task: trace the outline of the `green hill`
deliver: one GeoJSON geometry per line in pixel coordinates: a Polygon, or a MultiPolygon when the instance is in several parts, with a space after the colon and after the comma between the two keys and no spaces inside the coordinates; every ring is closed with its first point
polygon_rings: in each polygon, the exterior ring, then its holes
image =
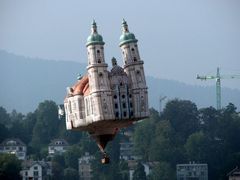
{"type": "MultiPolygon", "coordinates": [[[[63,100],[66,93],[66,87],[71,85],[75,82],[78,73],[84,74],[86,71],[86,64],[77,63],[77,62],[64,61],[44,60],[36,58],[30,58],[16,55],[0,50],[0,81],[1,85],[0,90],[0,106],[2,106],[9,111],[16,109],[17,111],[25,113],[33,110],[37,107],[38,103],[44,100],[53,100],[58,103],[63,103],[63,100]]],[[[170,99],[177,98],[190,100],[196,103],[200,107],[215,106],[215,87],[205,87],[189,85],[176,81],[154,78],[147,75],[147,82],[149,89],[149,96],[150,106],[154,107],[158,110],[158,97],[161,95],[165,95],[170,99]]],[[[227,88],[222,88],[223,99],[223,106],[230,102],[234,103],[239,109],[240,105],[240,90],[234,90],[227,88]]]]}

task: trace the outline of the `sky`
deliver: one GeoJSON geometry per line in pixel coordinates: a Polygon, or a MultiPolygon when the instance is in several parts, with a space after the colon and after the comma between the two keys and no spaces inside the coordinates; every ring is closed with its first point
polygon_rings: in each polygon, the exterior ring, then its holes
{"type": "MultiPolygon", "coordinates": [[[[123,18],[128,22],[129,30],[134,33],[137,39],[141,58],[144,61],[146,74],[158,78],[181,81],[187,84],[193,84],[202,86],[215,84],[214,80],[203,82],[196,79],[196,74],[205,75],[215,75],[218,66],[222,75],[240,75],[240,0],[150,0],[146,1],[132,0],[126,0],[116,1],[106,0],[100,1],[94,0],[90,1],[76,0],[0,0],[0,49],[19,55],[30,57],[55,60],[74,61],[85,63],[87,62],[87,56],[85,44],[87,38],[90,33],[91,21],[95,19],[98,26],[98,32],[102,35],[105,42],[105,59],[110,65],[110,61],[113,56],[118,59],[118,64],[122,64],[122,59],[120,49],[118,45],[121,32],[121,22],[123,18]]],[[[222,86],[240,90],[240,79],[223,79],[222,86]]]]}

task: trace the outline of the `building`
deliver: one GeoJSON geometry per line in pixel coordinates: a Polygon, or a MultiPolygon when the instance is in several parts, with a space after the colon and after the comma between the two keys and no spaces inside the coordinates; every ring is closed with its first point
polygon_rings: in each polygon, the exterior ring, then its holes
{"type": "Polygon", "coordinates": [[[12,139],[7,139],[3,141],[0,145],[0,152],[3,153],[15,154],[18,159],[21,160],[25,160],[26,158],[27,148],[25,144],[26,143],[23,143],[20,139],[14,138],[10,138],[12,139]]]}
{"type": "MultiPolygon", "coordinates": [[[[78,78],[78,82],[73,86],[67,89],[67,96],[64,101],[67,129],[73,129],[93,131],[95,127],[101,127],[101,122],[106,131],[106,127],[109,127],[109,132],[104,132],[104,134],[114,134],[114,133],[118,127],[125,127],[132,123],[132,121],[139,120],[148,117],[149,113],[148,106],[148,94],[143,66],[143,62],[140,57],[137,44],[138,40],[135,38],[134,34],[129,32],[127,22],[123,19],[122,26],[122,34],[120,37],[120,44],[119,44],[123,58],[123,67],[118,66],[116,58],[112,58],[112,69],[108,71],[108,65],[105,61],[104,54],[104,44],[102,36],[97,31],[97,26],[94,20],[92,24],[92,33],[88,38],[86,43],[88,59],[87,74],[78,78]],[[98,122],[98,126],[94,126],[91,130],[91,125],[96,122],[98,122]],[[106,124],[106,120],[111,123],[106,124]]],[[[101,132],[102,128],[99,128],[100,133],[96,134],[102,134],[101,132]]]]}
{"type": "Polygon", "coordinates": [[[79,175],[80,179],[86,180],[90,180],[92,177],[91,161],[93,158],[94,157],[88,154],[90,153],[86,152],[84,156],[80,158],[79,159],[79,175]]]}
{"type": "MultiPolygon", "coordinates": [[[[128,160],[127,163],[128,161],[129,173],[129,179],[132,180],[133,178],[133,174],[136,169],[138,162],[138,160],[128,160]]],[[[144,166],[144,170],[147,177],[152,171],[152,169],[160,162],[144,162],[140,163],[144,166]]]]}
{"type": "Polygon", "coordinates": [[[120,159],[123,160],[127,160],[125,161],[132,160],[140,160],[141,158],[141,156],[137,156],[134,151],[134,144],[132,140],[131,136],[126,136],[128,135],[124,134],[125,136],[124,141],[120,142],[120,159]]]}
{"type": "Polygon", "coordinates": [[[125,160],[133,160],[137,158],[134,156],[133,147],[134,146],[132,142],[120,142],[120,159],[125,160]]]}
{"type": "Polygon", "coordinates": [[[208,165],[206,164],[202,164],[191,163],[187,164],[177,164],[177,180],[188,180],[192,179],[197,180],[208,180],[208,165]]]}
{"type": "Polygon", "coordinates": [[[55,139],[49,144],[48,149],[48,153],[51,157],[52,156],[56,154],[61,154],[65,152],[66,152],[67,148],[68,150],[69,145],[67,141],[63,139],[55,139]]]}
{"type": "Polygon", "coordinates": [[[41,161],[37,161],[27,160],[29,161],[24,161],[22,164],[22,169],[20,173],[22,177],[23,180],[27,180],[31,179],[36,180],[46,180],[51,179],[52,174],[52,170],[51,163],[49,162],[41,161]]]}
{"type": "Polygon", "coordinates": [[[235,168],[227,174],[229,180],[240,180],[240,168],[237,167],[235,168]]]}

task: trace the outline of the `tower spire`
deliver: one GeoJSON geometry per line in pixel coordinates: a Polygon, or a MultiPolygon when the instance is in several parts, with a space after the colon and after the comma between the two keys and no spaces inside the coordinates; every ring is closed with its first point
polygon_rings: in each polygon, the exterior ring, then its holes
{"type": "Polygon", "coordinates": [[[129,32],[128,27],[128,25],[124,18],[123,17],[122,24],[122,29],[123,33],[129,32]]]}
{"type": "Polygon", "coordinates": [[[117,61],[115,57],[113,57],[112,60],[112,67],[116,66],[117,65],[117,61]]]}
{"type": "Polygon", "coordinates": [[[97,33],[95,34],[99,33],[97,31],[97,25],[95,21],[95,19],[93,19],[92,24],[92,34],[97,33]]]}

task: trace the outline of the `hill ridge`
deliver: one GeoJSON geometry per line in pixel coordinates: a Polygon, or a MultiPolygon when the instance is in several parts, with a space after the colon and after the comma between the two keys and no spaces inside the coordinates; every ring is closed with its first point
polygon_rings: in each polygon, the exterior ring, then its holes
{"type": "MultiPolygon", "coordinates": [[[[47,60],[45,59],[24,57],[9,53],[3,50],[0,50],[0,81],[1,85],[0,92],[0,105],[7,109],[9,111],[15,109],[20,112],[25,113],[35,110],[38,104],[39,103],[47,99],[56,101],[56,103],[62,103],[65,96],[65,90],[67,86],[71,86],[77,79],[77,73],[86,74],[86,64],[70,61],[47,60]]],[[[160,95],[164,95],[171,99],[177,98],[190,100],[197,104],[200,107],[215,106],[215,86],[202,86],[186,84],[186,83],[173,80],[160,79],[155,77],[147,76],[147,85],[149,88],[149,105],[157,110],[159,105],[158,98],[160,95]]],[[[240,90],[227,88],[222,88],[222,103],[224,106],[231,102],[239,108],[240,106],[240,90]]]]}

